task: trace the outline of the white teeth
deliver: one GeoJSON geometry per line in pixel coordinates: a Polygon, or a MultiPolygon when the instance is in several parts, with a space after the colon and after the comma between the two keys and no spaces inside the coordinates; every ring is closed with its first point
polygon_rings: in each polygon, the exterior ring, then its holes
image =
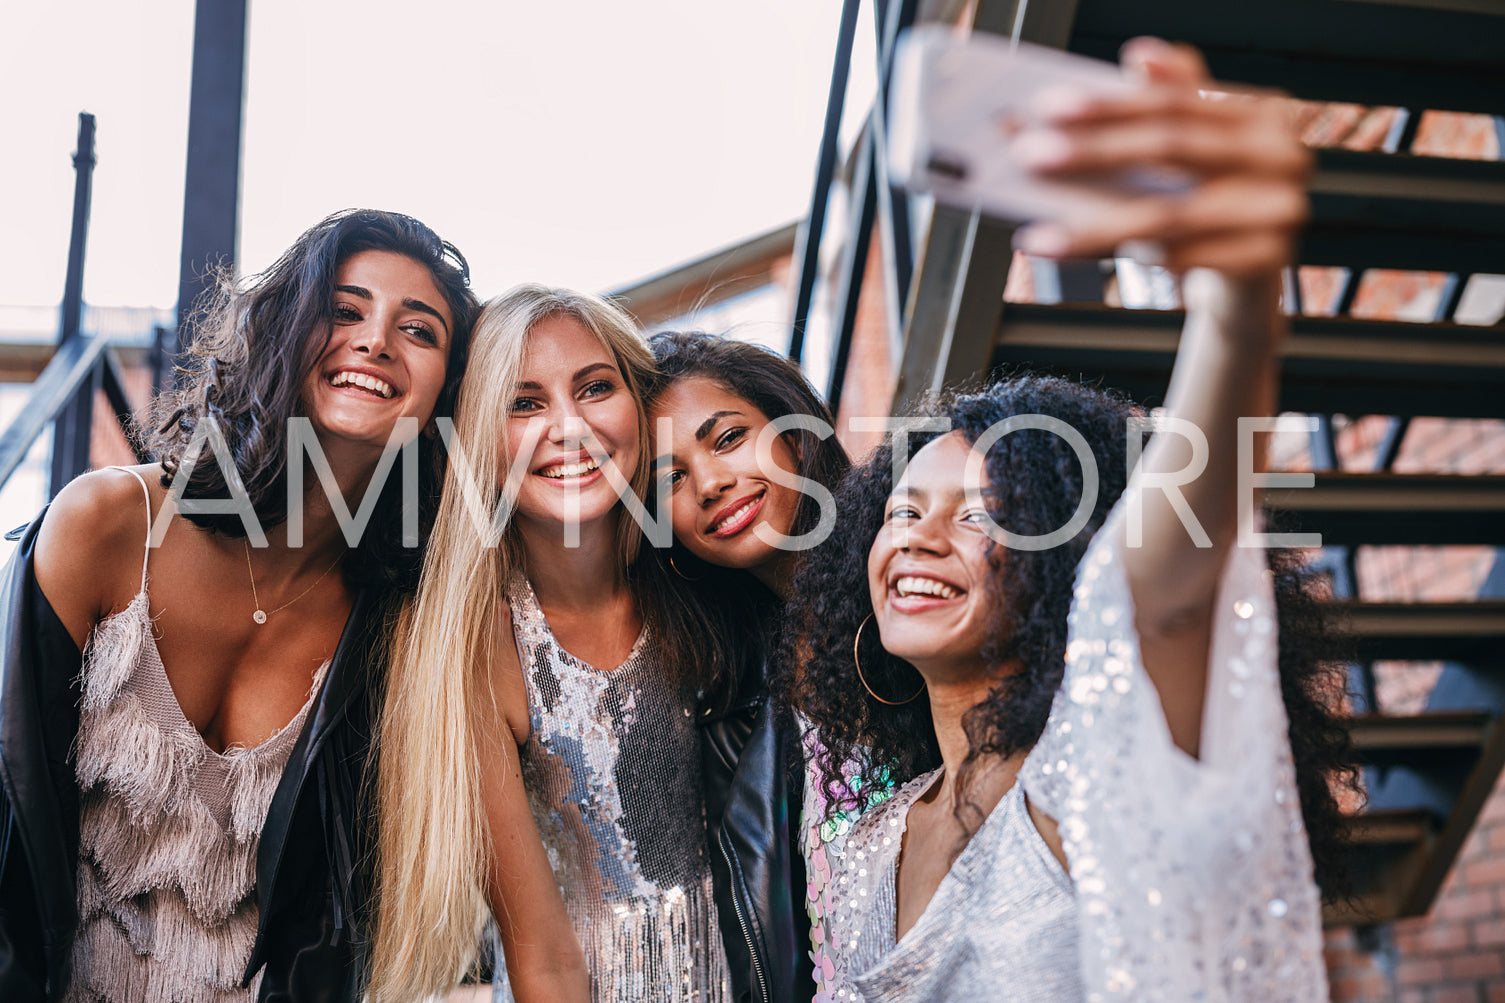
{"type": "Polygon", "coordinates": [[[734,523],[754,508],[759,500],[755,498],[742,506],[725,518],[711,527],[711,533],[719,532],[723,528],[734,523]]]}
{"type": "Polygon", "coordinates": [[[961,594],[958,590],[942,582],[933,579],[911,576],[903,576],[898,579],[895,586],[899,596],[904,597],[917,594],[936,596],[945,599],[952,599],[961,594]]]}
{"type": "Polygon", "coordinates": [[[394,393],[393,388],[385,382],[375,377],[365,374],[346,371],[340,371],[330,378],[331,385],[335,387],[354,385],[373,392],[385,399],[390,399],[394,393]]]}
{"type": "Polygon", "coordinates": [[[540,471],[541,475],[556,479],[581,476],[599,468],[599,464],[594,459],[570,464],[560,464],[540,471]]]}

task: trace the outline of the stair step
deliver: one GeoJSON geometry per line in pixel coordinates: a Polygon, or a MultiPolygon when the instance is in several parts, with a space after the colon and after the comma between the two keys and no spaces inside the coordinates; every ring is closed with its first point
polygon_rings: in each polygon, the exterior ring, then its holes
{"type": "MultiPolygon", "coordinates": [[[[1505,417],[1505,328],[1297,316],[1283,351],[1281,409],[1317,413],[1430,415],[1448,417],[1505,417]]],[[[1100,381],[1148,404],[1162,401],[1184,321],[1183,311],[1134,310],[1094,305],[1005,304],[996,336],[991,366],[1049,371],[1088,382],[1100,381]]]]}
{"type": "Polygon", "coordinates": [[[1505,107],[1505,76],[1497,71],[1505,62],[1505,32],[1499,5],[1482,0],[1414,0],[1356,5],[1338,0],[1266,0],[1258,4],[1210,4],[1197,0],[1141,0],[1129,5],[1116,0],[1078,0],[1068,48],[1116,62],[1118,50],[1130,37],[1149,34],[1199,46],[1216,78],[1279,88],[1300,98],[1499,114],[1505,107]]]}
{"type": "Polygon", "coordinates": [[[1302,264],[1348,267],[1353,269],[1382,268],[1491,274],[1505,272],[1505,163],[1345,150],[1317,150],[1317,167],[1309,183],[1311,218],[1296,259],[1302,264]]]}
{"type": "Polygon", "coordinates": [[[1414,715],[1396,716],[1377,714],[1356,715],[1349,720],[1350,734],[1355,754],[1360,761],[1370,765],[1416,764],[1428,761],[1455,760],[1465,764],[1477,757],[1489,732],[1493,717],[1485,711],[1429,711],[1414,715]]]}
{"type": "Polygon", "coordinates": [[[1434,818],[1428,811],[1412,809],[1383,809],[1367,811],[1345,817],[1349,844],[1357,846],[1416,846],[1434,832],[1434,818]]]}
{"type": "Polygon", "coordinates": [[[1406,603],[1335,600],[1330,605],[1350,637],[1341,641],[1358,660],[1455,660],[1485,668],[1505,665],[1505,600],[1483,600],[1467,602],[1406,603]]]}
{"type": "Polygon", "coordinates": [[[1314,489],[1276,489],[1264,493],[1265,508],[1289,514],[1291,524],[1281,524],[1282,530],[1321,533],[1325,545],[1505,545],[1505,475],[1437,475],[1318,472],[1314,489]]]}

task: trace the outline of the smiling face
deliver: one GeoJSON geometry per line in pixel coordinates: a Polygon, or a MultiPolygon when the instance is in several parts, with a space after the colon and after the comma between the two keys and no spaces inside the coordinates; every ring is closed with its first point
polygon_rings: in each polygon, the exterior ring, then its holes
{"type": "MultiPolygon", "coordinates": [[[[790,535],[799,505],[800,493],[771,479],[768,470],[758,463],[756,443],[770,421],[759,409],[707,377],[690,377],[674,383],[655,402],[649,425],[657,432],[660,417],[673,422],[669,439],[656,438],[656,475],[670,480],[672,521],[676,538],[694,555],[714,565],[756,571],[788,560],[791,554],[762,539],[755,527],[763,525],[780,534],[790,535]]],[[[779,469],[792,474],[797,470],[796,457],[785,436],[779,435],[772,441],[772,459],[779,469]]]]}
{"type": "Polygon", "coordinates": [[[386,446],[397,418],[414,417],[420,427],[430,419],[444,385],[453,319],[444,297],[426,266],[395,251],[365,250],[349,256],[336,270],[332,325],[328,342],[303,379],[302,407],[328,450],[335,440],[347,440],[380,449],[386,446]]]}
{"type": "Polygon", "coordinates": [[[507,428],[508,465],[521,473],[515,512],[519,523],[559,526],[577,517],[582,525],[598,522],[614,510],[620,500],[597,457],[602,455],[619,470],[622,482],[629,482],[638,462],[640,447],[640,410],[611,351],[573,316],[557,315],[538,322],[529,333],[520,380],[513,396],[507,428]],[[579,500],[578,516],[572,506],[577,491],[579,500]]]}
{"type": "Polygon", "coordinates": [[[988,670],[980,651],[989,636],[991,604],[998,601],[989,586],[993,571],[990,556],[991,541],[985,531],[988,513],[967,499],[964,476],[970,445],[959,431],[937,438],[916,453],[886,502],[884,522],[868,554],[868,582],[875,620],[885,649],[919,668],[929,682],[975,679],[988,670]]]}

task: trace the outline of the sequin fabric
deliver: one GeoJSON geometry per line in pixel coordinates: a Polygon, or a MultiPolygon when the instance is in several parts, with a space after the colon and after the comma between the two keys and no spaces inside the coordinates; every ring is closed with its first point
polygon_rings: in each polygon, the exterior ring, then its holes
{"type": "Polygon", "coordinates": [[[830,950],[830,923],[832,908],[832,866],[840,855],[854,824],[870,809],[885,802],[894,793],[895,785],[885,776],[864,790],[859,761],[850,762],[841,772],[846,781],[836,797],[821,784],[821,765],[828,756],[813,727],[802,725],[805,774],[800,849],[805,860],[807,877],[806,906],[810,920],[811,956],[818,991],[813,1003],[829,1003],[831,997],[826,985],[835,977],[835,959],[830,950]],[[838,801],[835,811],[827,811],[832,800],[838,801]]]}
{"type": "Polygon", "coordinates": [[[1077,569],[1064,677],[1042,738],[1026,759],[1017,782],[959,858],[915,926],[895,947],[893,917],[894,858],[909,806],[934,778],[919,778],[854,828],[832,870],[836,888],[827,933],[834,977],[821,986],[837,1002],[1030,1000],[1147,1001],[1314,1001],[1328,999],[1321,947],[1320,902],[1300,811],[1277,669],[1274,597],[1262,548],[1233,548],[1217,594],[1200,759],[1189,758],[1172,743],[1156,691],[1141,667],[1132,603],[1121,559],[1123,506],[1111,514],[1077,569]],[[1045,861],[1042,842],[1022,808],[1026,797],[1059,823],[1075,897],[1066,920],[1055,890],[1046,886],[1014,898],[1010,885],[1045,861]],[[1062,953],[1043,946],[1074,924],[1077,950],[1062,953]],[[1006,971],[993,962],[1004,955],[1025,958],[1031,967],[1006,971]]]}
{"type": "Polygon", "coordinates": [[[895,869],[910,806],[941,778],[938,769],[905,784],[893,798],[861,818],[844,844],[844,865],[834,879],[833,953],[843,957],[848,976],[826,991],[836,1003],[859,1001],[1005,1001],[1009,1003],[1056,1003],[1083,997],[1078,957],[1076,909],[1071,883],[1030,820],[1022,788],[1016,784],[1001,800],[953,864],[917,923],[896,943],[895,869]]]}
{"type": "MultiPolygon", "coordinates": [[[[574,927],[584,949],[595,1001],[722,1001],[730,998],[728,969],[718,927],[707,855],[698,729],[693,718],[694,693],[678,691],[666,681],[646,628],[621,666],[603,672],[569,654],[556,642],[526,578],[518,577],[508,588],[515,634],[531,706],[531,734],[520,755],[531,808],[574,927]]],[[[512,1000],[503,964],[499,964],[493,987],[493,1001],[512,1000]]]]}

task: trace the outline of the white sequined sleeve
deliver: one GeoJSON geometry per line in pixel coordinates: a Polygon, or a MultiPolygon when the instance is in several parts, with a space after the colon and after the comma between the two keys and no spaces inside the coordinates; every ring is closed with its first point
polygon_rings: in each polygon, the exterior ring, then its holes
{"type": "Polygon", "coordinates": [[[1063,684],[1055,699],[1045,732],[1020,773],[1029,798],[1058,821],[1079,903],[1083,973],[1090,1001],[1326,1001],[1319,901],[1299,804],[1277,669],[1277,632],[1271,580],[1263,548],[1233,548],[1217,596],[1199,760],[1172,744],[1156,689],[1143,670],[1122,556],[1125,505],[1118,504],[1078,567],[1063,684]]]}

